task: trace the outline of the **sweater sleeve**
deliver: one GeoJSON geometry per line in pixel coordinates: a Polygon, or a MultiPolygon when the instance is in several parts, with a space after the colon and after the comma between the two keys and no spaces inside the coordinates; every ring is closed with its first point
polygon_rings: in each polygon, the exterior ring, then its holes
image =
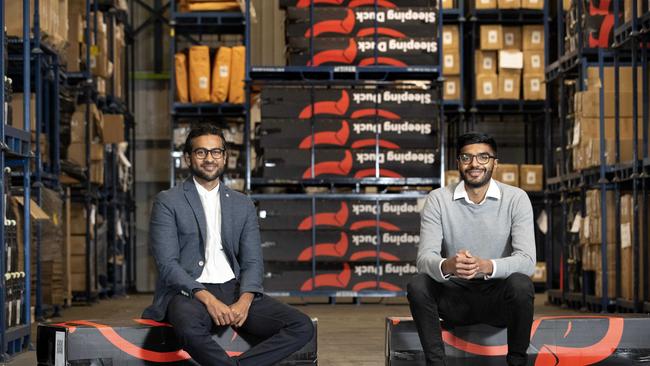
{"type": "Polygon", "coordinates": [[[420,242],[417,255],[417,267],[419,272],[428,274],[432,278],[439,282],[445,282],[449,277],[443,277],[441,269],[441,250],[443,238],[441,220],[441,211],[440,204],[432,191],[427,197],[421,213],[420,242]]]}
{"type": "Polygon", "coordinates": [[[492,278],[506,278],[512,274],[518,272],[530,276],[534,273],[536,260],[536,254],[532,206],[530,200],[525,192],[520,191],[517,197],[513,203],[511,225],[511,236],[512,254],[507,257],[494,259],[499,269],[492,278]]]}

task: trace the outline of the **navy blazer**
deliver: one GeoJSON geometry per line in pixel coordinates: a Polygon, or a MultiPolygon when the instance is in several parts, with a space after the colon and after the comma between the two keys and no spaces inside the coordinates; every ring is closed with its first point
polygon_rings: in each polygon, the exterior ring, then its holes
{"type": "MultiPolygon", "coordinates": [[[[180,294],[192,298],[194,290],[206,288],[196,280],[201,274],[205,263],[206,221],[203,207],[193,179],[189,178],[179,185],[156,195],[151,214],[149,237],[149,244],[159,272],[153,303],[143,313],[142,317],[162,321],[165,317],[168,304],[174,295],[180,294]]],[[[219,190],[221,209],[221,237],[224,252],[237,279],[240,283],[240,292],[262,293],[263,264],[259,228],[255,207],[251,200],[245,195],[230,189],[221,182],[219,190]]]]}

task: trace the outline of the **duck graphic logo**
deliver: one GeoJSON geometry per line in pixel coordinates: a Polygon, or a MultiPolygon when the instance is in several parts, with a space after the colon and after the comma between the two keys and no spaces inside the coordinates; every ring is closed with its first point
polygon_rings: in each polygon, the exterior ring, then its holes
{"type": "MultiPolygon", "coordinates": [[[[318,213],[303,219],[298,226],[299,231],[310,230],[316,226],[326,226],[338,228],[345,228],[349,218],[349,210],[348,203],[343,201],[341,204],[340,209],[336,212],[318,213]]],[[[389,222],[373,220],[362,220],[351,223],[348,228],[353,231],[361,230],[367,228],[374,228],[378,226],[385,231],[400,231],[401,229],[397,226],[389,222]]]]}
{"type": "MultiPolygon", "coordinates": [[[[108,325],[86,320],[75,320],[61,323],[54,325],[67,328],[69,333],[74,333],[79,326],[96,328],[103,337],[111,344],[125,353],[137,359],[145,361],[158,363],[177,362],[185,361],[192,358],[188,353],[181,349],[166,351],[155,351],[144,348],[131,342],[121,335],[112,327],[108,325]]],[[[134,319],[134,322],[144,325],[155,327],[171,327],[171,324],[163,323],[148,319],[134,319]]],[[[239,356],[243,352],[227,351],[227,353],[230,357],[239,356]]],[[[239,336],[235,331],[230,341],[233,343],[239,336]]]]}
{"type": "MultiPolygon", "coordinates": [[[[531,347],[538,350],[535,360],[534,366],[583,366],[595,364],[605,360],[614,354],[622,339],[624,330],[624,319],[619,317],[593,316],[551,316],[549,317],[542,317],[534,321],[531,331],[531,347]],[[557,322],[564,323],[564,333],[561,338],[557,337],[557,322]],[[588,340],[600,338],[592,343],[585,344],[585,337],[588,340]],[[580,322],[579,319],[592,319],[598,321],[580,322]],[[550,326],[544,326],[545,322],[555,322],[550,326]],[[589,329],[572,329],[581,326],[589,329]],[[589,333],[589,337],[584,336],[589,333]],[[598,337],[593,337],[594,333],[598,337]],[[558,343],[558,338],[562,343],[558,343]]],[[[443,331],[442,337],[445,343],[454,348],[472,355],[483,356],[505,356],[508,350],[506,345],[483,345],[467,341],[447,331],[443,331]]]]}
{"type": "MultiPolygon", "coordinates": [[[[315,24],[305,32],[304,38],[317,37],[324,34],[332,34],[330,33],[349,35],[354,31],[356,24],[356,20],[355,15],[352,9],[348,8],[344,19],[338,20],[326,20],[315,24]]],[[[383,27],[366,27],[358,30],[356,37],[367,37],[377,35],[395,38],[406,38],[405,34],[395,29],[383,27]]]]}
{"type": "MultiPolygon", "coordinates": [[[[300,287],[300,291],[312,291],[321,288],[328,288],[347,289],[350,283],[352,275],[352,271],[350,266],[348,263],[344,263],[341,272],[337,273],[320,274],[306,280],[300,287]]],[[[371,289],[375,290],[379,289],[391,291],[403,291],[400,287],[390,283],[382,281],[364,281],[354,285],[351,290],[356,292],[371,289]]]]}
{"type": "MultiPolygon", "coordinates": [[[[349,246],[349,239],[347,233],[341,231],[339,240],[335,243],[317,243],[313,248],[309,247],[303,250],[298,256],[298,261],[310,261],[315,257],[332,257],[341,258],[345,257],[348,252],[349,246]]],[[[363,251],[355,252],[350,255],[350,261],[361,261],[370,259],[374,259],[378,257],[383,261],[399,261],[399,258],[392,254],[380,251],[372,250],[363,251]]]]}
{"type": "MultiPolygon", "coordinates": [[[[314,54],[311,59],[307,62],[307,66],[320,66],[330,63],[348,65],[352,65],[355,61],[359,52],[357,43],[354,38],[350,38],[345,49],[328,49],[314,54]]],[[[404,62],[392,57],[380,56],[363,58],[357,62],[358,66],[382,65],[386,65],[398,67],[404,67],[409,66],[404,62]]],[[[390,35],[394,38],[403,38],[404,35],[397,31],[385,28],[378,28],[376,31],[382,35],[390,35]],[[401,37],[394,37],[398,35],[401,37]]],[[[374,28],[360,31],[367,35],[373,35],[369,32],[375,32],[374,28]]]]}
{"type": "MultiPolygon", "coordinates": [[[[308,149],[320,145],[346,146],[350,137],[350,123],[346,120],[342,120],[340,129],[336,131],[327,131],[314,133],[304,138],[299,145],[299,149],[308,149]]],[[[360,149],[366,147],[373,147],[378,144],[380,148],[391,149],[399,149],[400,146],[390,141],[382,139],[362,139],[353,142],[350,147],[353,149],[360,149]]]]}
{"type": "MultiPolygon", "coordinates": [[[[302,109],[299,115],[299,119],[309,119],[318,116],[329,115],[331,116],[346,117],[350,107],[350,96],[348,90],[341,90],[341,95],[339,99],[334,101],[319,101],[302,109]]],[[[354,110],[350,115],[350,119],[359,119],[376,116],[388,119],[402,119],[400,115],[384,109],[366,108],[367,109],[354,110]]]]}

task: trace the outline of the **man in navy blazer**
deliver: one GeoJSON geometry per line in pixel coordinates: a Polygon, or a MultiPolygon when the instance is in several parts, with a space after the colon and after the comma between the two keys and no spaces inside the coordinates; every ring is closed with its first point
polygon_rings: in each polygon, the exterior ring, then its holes
{"type": "Polygon", "coordinates": [[[150,223],[149,240],[159,273],[153,304],[144,311],[143,317],[159,321],[166,320],[171,323],[183,348],[201,365],[272,365],[298,350],[313,338],[314,330],[310,318],[289,306],[263,294],[262,282],[263,266],[259,229],[255,207],[250,199],[242,194],[231,190],[220,182],[227,159],[226,141],[219,129],[209,125],[202,125],[191,130],[185,143],[184,156],[193,176],[176,187],[159,193],[154,200],[150,223]],[[238,357],[231,358],[211,337],[212,332],[228,325],[265,340],[238,357]]]}

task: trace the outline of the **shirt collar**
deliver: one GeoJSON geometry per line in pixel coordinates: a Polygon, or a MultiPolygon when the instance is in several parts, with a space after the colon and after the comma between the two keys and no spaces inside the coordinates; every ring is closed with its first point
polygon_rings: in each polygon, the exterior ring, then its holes
{"type": "Polygon", "coordinates": [[[194,177],[193,180],[198,192],[200,196],[206,196],[217,195],[219,191],[220,187],[220,182],[213,190],[209,191],[202,186],[194,177]]]}
{"type": "MultiPolygon", "coordinates": [[[[487,199],[489,197],[499,200],[501,199],[501,192],[498,186],[494,180],[490,179],[489,186],[484,199],[477,205],[482,205],[487,199]]],[[[457,185],[454,191],[453,200],[457,200],[463,198],[464,198],[467,203],[472,204],[476,204],[470,200],[467,193],[463,179],[457,185]]]]}

